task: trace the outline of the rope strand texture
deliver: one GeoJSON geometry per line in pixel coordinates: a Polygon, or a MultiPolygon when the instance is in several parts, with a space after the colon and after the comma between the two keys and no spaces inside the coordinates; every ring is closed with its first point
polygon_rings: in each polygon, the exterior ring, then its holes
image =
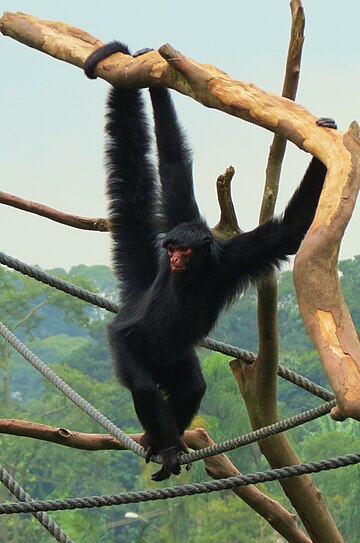
{"type": "MultiPolygon", "coordinates": [[[[324,460],[268,470],[261,472],[205,482],[174,486],[160,489],[101,496],[96,496],[77,498],[69,498],[62,500],[49,500],[3,504],[0,504],[0,514],[29,513],[41,511],[52,511],[90,508],[151,501],[201,494],[230,489],[240,486],[285,479],[291,477],[320,472],[356,464],[360,462],[360,452],[324,460]]],[[[2,470],[0,466],[0,479],[2,479],[2,470]]]]}
{"type": "Polygon", "coordinates": [[[0,252],[0,263],[17,271],[27,276],[63,292],[66,293],[111,312],[117,313],[118,309],[117,305],[103,297],[97,295],[83,288],[70,283],[64,280],[60,279],[37,268],[29,265],[21,261],[2,252],[0,252]]]}
{"type": "Polygon", "coordinates": [[[276,435],[283,432],[301,425],[305,423],[316,419],[329,413],[336,404],[335,400],[324,404],[273,424],[259,429],[247,434],[227,440],[218,444],[200,449],[197,451],[187,454],[181,455],[181,463],[184,464],[236,449],[265,438],[276,435]]]}

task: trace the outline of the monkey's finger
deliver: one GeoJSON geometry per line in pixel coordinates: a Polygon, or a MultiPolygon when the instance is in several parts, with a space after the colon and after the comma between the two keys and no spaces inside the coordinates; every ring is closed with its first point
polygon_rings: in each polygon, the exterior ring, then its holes
{"type": "Polygon", "coordinates": [[[326,117],[322,117],[318,119],[317,119],[316,123],[319,127],[320,126],[328,128],[337,129],[337,125],[335,121],[331,118],[326,117]]]}

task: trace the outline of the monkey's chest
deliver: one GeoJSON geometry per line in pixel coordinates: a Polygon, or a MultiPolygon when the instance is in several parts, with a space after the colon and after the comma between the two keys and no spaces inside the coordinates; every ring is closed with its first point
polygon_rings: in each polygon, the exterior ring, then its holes
{"type": "Polygon", "coordinates": [[[174,349],[181,352],[186,351],[191,348],[205,336],[212,327],[216,318],[208,298],[197,292],[193,297],[180,295],[162,298],[149,305],[143,315],[143,324],[146,331],[146,343],[150,348],[155,347],[166,356],[174,349]]]}

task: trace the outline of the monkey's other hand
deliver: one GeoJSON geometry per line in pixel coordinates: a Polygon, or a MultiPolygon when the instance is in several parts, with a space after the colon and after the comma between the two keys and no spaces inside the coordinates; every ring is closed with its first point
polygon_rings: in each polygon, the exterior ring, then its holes
{"type": "Polygon", "coordinates": [[[337,125],[335,121],[331,118],[326,117],[322,117],[318,119],[317,118],[316,124],[319,126],[333,129],[337,129],[337,125]]]}
{"type": "Polygon", "coordinates": [[[159,454],[162,456],[163,464],[162,468],[158,471],[151,475],[151,479],[158,482],[169,478],[171,474],[179,475],[181,471],[180,457],[180,453],[183,450],[177,446],[176,446],[161,450],[159,454]]]}

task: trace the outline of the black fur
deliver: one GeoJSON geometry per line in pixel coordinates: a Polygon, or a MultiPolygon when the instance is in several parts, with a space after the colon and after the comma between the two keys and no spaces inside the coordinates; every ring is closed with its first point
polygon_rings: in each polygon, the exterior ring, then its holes
{"type": "MultiPolygon", "coordinates": [[[[188,144],[180,126],[168,90],[163,88],[151,88],[150,93],[154,115],[158,162],[157,168],[151,159],[151,144],[153,140],[145,117],[141,91],[114,88],[110,91],[107,113],[107,190],[109,198],[115,272],[121,284],[121,309],[109,327],[109,336],[119,378],[131,390],[137,415],[145,430],[143,444],[147,450],[147,462],[154,453],[163,454],[164,466],[152,476],[154,480],[161,480],[180,472],[179,453],[187,450],[181,436],[197,412],[206,387],[194,347],[213,327],[221,310],[252,282],[267,274],[297,250],[313,219],[326,173],[326,167],[314,157],[299,187],[291,199],[282,218],[271,220],[251,231],[226,240],[216,240],[199,212],[193,192],[192,159],[188,144]],[[166,250],[168,243],[190,245],[194,251],[187,270],[180,274],[171,271],[166,250]],[[165,232],[165,237],[158,236],[159,228],[165,232]]],[[[128,47],[115,41],[97,50],[86,62],[85,71],[92,78],[97,62],[118,51],[129,54],[128,47]]],[[[332,126],[328,118],[326,126],[332,126]]]]}

